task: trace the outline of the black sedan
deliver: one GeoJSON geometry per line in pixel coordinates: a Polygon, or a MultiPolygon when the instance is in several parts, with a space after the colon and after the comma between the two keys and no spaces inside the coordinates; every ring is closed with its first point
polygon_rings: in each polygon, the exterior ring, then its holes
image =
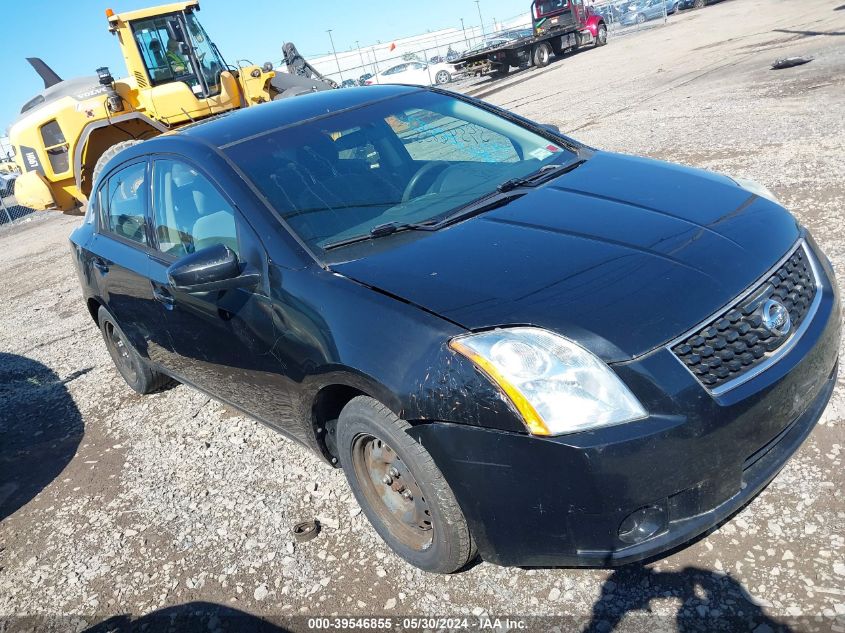
{"type": "Polygon", "coordinates": [[[452,573],[475,556],[504,565],[613,565],[657,555],[695,537],[729,516],[766,486],[809,434],[832,394],[840,336],[839,298],[830,263],[804,228],[759,185],[670,164],[593,150],[550,129],[481,102],[433,89],[384,86],[319,93],[250,108],[141,143],[116,154],[96,182],[86,218],[70,239],[85,300],[121,375],[140,394],[163,388],[175,380],[195,387],[290,436],[343,470],[368,519],[395,552],[421,569],[452,573]]]}

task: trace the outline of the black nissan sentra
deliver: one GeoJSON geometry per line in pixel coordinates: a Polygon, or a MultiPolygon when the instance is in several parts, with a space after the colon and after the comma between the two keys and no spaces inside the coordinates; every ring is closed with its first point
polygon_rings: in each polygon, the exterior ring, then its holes
{"type": "Polygon", "coordinates": [[[841,323],[837,290],[829,261],[803,227],[759,185],[689,168],[591,149],[555,131],[484,103],[433,89],[386,86],[316,93],[237,112],[129,147],[108,162],[95,183],[86,218],[70,238],[86,302],[118,370],[132,389],[147,394],[177,381],[198,388],[306,445],[327,462],[342,467],[369,521],[397,554],[424,570],[452,573],[476,556],[503,565],[608,566],[648,558],[687,542],[731,515],[763,489],[807,437],[830,398],[836,374],[841,323]]]}

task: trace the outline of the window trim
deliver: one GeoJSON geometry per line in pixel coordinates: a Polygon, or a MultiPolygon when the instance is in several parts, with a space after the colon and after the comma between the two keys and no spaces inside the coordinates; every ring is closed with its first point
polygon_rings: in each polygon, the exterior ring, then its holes
{"type": "Polygon", "coordinates": [[[209,175],[196,161],[184,155],[171,152],[158,152],[148,155],[150,179],[150,195],[148,207],[149,218],[148,225],[148,233],[152,233],[150,244],[150,257],[162,264],[171,264],[180,258],[160,250],[157,234],[156,218],[155,199],[155,161],[168,160],[172,162],[180,162],[189,166],[194,169],[211,184],[234,211],[236,235],[239,250],[243,247],[241,223],[246,222],[246,218],[239,207],[215,178],[209,175]]]}
{"type": "Polygon", "coordinates": [[[98,199],[98,211],[96,221],[96,233],[147,253],[151,252],[150,218],[151,174],[149,156],[143,156],[130,159],[116,166],[105,175],[100,178],[100,185],[97,190],[96,195],[98,199]],[[104,201],[102,194],[103,188],[107,189],[112,178],[118,173],[139,163],[145,163],[146,195],[146,203],[144,207],[145,231],[147,243],[136,242],[116,233],[105,220],[111,203],[106,196],[104,201]]]}

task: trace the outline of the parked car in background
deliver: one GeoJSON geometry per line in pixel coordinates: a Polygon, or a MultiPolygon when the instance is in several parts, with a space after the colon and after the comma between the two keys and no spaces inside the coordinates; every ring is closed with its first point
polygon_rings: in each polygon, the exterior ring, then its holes
{"type": "Polygon", "coordinates": [[[357,81],[353,79],[346,79],[342,82],[341,87],[344,88],[354,87],[359,85],[357,81]]]}
{"type": "Polygon", "coordinates": [[[455,65],[448,63],[430,64],[414,61],[398,64],[379,73],[365,81],[365,85],[384,84],[394,84],[439,85],[451,82],[456,70],[455,65]]]}
{"type": "MultiPolygon", "coordinates": [[[[462,569],[478,553],[490,563],[525,566],[613,566],[647,559],[676,548],[728,519],[766,487],[814,429],[836,385],[842,323],[839,290],[831,263],[806,229],[760,184],[658,161],[592,149],[547,127],[462,95],[411,86],[378,86],[370,89],[322,91],[235,112],[127,147],[107,162],[95,182],[85,218],[69,239],[85,305],[121,377],[138,393],[150,393],[178,380],[268,424],[342,470],[368,521],[395,553],[423,570],[446,573],[462,569]]],[[[156,425],[154,409],[141,423],[156,425]]]]}
{"type": "Polygon", "coordinates": [[[722,0],[679,0],[679,8],[682,9],[693,9],[691,8],[699,9],[711,4],[714,4],[722,0]]]}
{"type": "MultiPolygon", "coordinates": [[[[640,24],[650,20],[661,19],[670,12],[670,7],[673,3],[668,1],[664,4],[664,0],[640,0],[628,4],[620,19],[621,24],[625,25],[640,24]]],[[[677,9],[677,4],[672,11],[677,9]]]]}
{"type": "Polygon", "coordinates": [[[363,86],[363,85],[367,85],[366,82],[373,77],[373,73],[366,73],[361,75],[358,79],[358,85],[363,86]]]}

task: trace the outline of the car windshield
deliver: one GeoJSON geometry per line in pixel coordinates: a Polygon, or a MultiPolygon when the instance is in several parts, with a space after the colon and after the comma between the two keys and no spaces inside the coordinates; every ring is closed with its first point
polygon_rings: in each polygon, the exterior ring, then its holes
{"type": "Polygon", "coordinates": [[[374,228],[389,225],[436,223],[461,208],[496,191],[502,184],[534,174],[553,164],[567,164],[577,157],[574,146],[566,146],[479,107],[439,93],[421,91],[381,101],[250,138],[227,147],[226,152],[257,187],[293,231],[317,253],[357,237],[385,235],[374,228]]]}

